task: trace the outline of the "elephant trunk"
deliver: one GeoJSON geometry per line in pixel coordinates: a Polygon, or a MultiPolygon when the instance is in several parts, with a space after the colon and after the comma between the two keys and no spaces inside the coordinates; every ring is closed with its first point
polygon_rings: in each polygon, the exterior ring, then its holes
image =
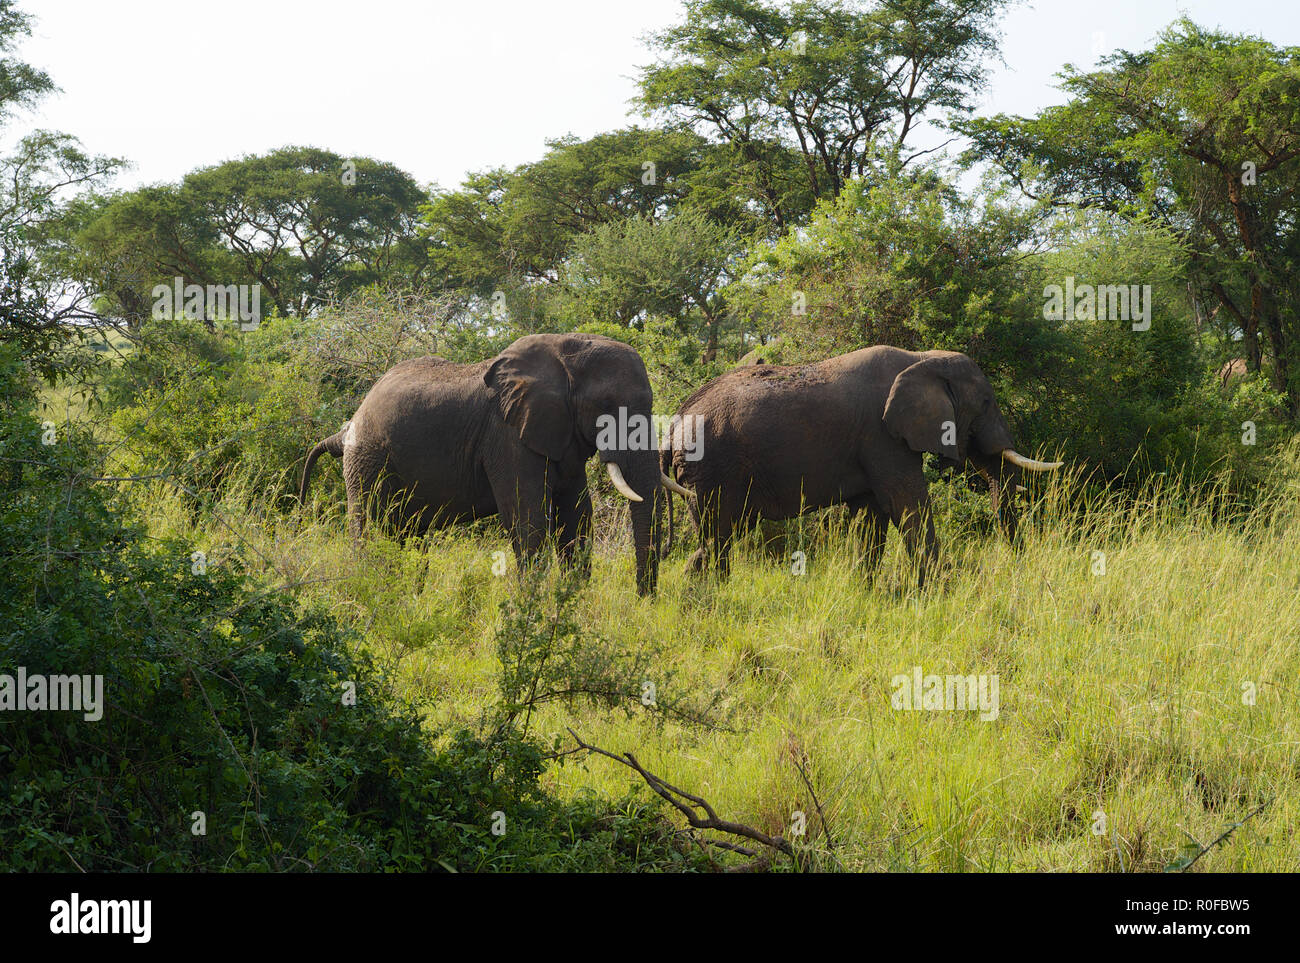
{"type": "Polygon", "coordinates": [[[1014,502],[1014,496],[1018,486],[1019,473],[1017,468],[995,459],[973,459],[978,472],[984,477],[989,486],[991,506],[1000,529],[1008,541],[1015,541],[1018,526],[1018,520],[1014,502]]]}
{"type": "Polygon", "coordinates": [[[1014,496],[1017,485],[1013,472],[1008,472],[999,477],[991,477],[990,482],[990,495],[992,508],[1004,535],[1009,542],[1015,541],[1018,525],[1017,513],[1014,504],[1014,496]]]}
{"type": "Polygon", "coordinates": [[[640,497],[640,501],[629,501],[631,531],[635,554],[637,593],[643,596],[653,592],[657,586],[659,555],[659,542],[664,502],[668,496],[661,484],[657,450],[621,452],[610,460],[610,464],[617,463],[627,485],[640,497]]]}
{"type": "Polygon", "coordinates": [[[989,485],[991,504],[1000,529],[1009,541],[1015,541],[1018,523],[1015,507],[1015,496],[1022,471],[1043,472],[1056,470],[1063,462],[1048,463],[1028,458],[1015,451],[1009,426],[994,402],[994,413],[978,423],[973,450],[968,456],[989,485]]]}

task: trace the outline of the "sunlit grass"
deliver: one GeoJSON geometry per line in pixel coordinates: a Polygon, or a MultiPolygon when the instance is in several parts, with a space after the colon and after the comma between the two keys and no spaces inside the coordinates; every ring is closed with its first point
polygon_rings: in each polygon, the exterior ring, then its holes
{"type": "MultiPolygon", "coordinates": [[[[538,735],[568,743],[567,727],[612,752],[633,751],[646,768],[709,800],[722,816],[788,835],[794,811],[808,814],[809,842],[827,849],[798,767],[803,766],[822,803],[839,864],[853,870],[1161,870],[1192,838],[1206,844],[1261,804],[1267,806],[1197,864],[1198,871],[1295,871],[1300,868],[1300,713],[1300,530],[1287,503],[1276,502],[1229,521],[1220,493],[1189,498],[1170,483],[1155,483],[1125,507],[1061,477],[1030,493],[1019,545],[959,531],[940,518],[945,567],[922,592],[895,536],[874,579],[857,567],[854,534],[840,526],[810,538],[806,574],[752,549],[738,552],[730,581],[689,579],[680,553],[665,561],[658,596],[640,600],[633,594],[631,551],[604,537],[578,615],[588,631],[633,647],[652,645],[675,684],[722,693],[719,727],[708,728],[590,709],[549,706],[532,723],[538,735]],[[998,675],[1001,712],[994,722],[960,711],[900,711],[891,707],[892,678],[920,665],[926,674],[998,675]]],[[[500,605],[514,588],[514,564],[503,536],[452,530],[406,548],[377,536],[356,547],[347,536],[337,493],[323,491],[311,517],[235,510],[194,519],[171,497],[150,499],[155,529],[186,537],[219,561],[233,548],[269,584],[291,584],[356,628],[406,696],[424,701],[431,729],[478,724],[497,696],[495,637],[500,605]],[[494,552],[507,552],[507,575],[493,574],[494,552]]],[[[590,790],[616,800],[638,779],[629,770],[596,758],[551,767],[546,779],[563,796],[590,790]]],[[[249,493],[230,491],[227,507],[249,493]]]]}

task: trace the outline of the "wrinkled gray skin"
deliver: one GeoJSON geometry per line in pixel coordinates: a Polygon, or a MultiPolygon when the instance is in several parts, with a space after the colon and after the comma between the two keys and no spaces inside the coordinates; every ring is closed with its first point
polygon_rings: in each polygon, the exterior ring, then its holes
{"type": "Polygon", "coordinates": [[[378,380],[346,426],[316,446],[307,458],[299,495],[304,501],[314,460],[326,452],[342,458],[348,501],[349,531],[359,538],[367,521],[382,518],[408,533],[499,514],[521,565],[533,561],[551,535],[556,536],[561,561],[587,569],[592,512],[585,465],[592,455],[617,463],[629,485],[644,501],[630,504],[638,593],[652,592],[657,582],[659,513],[667,494],[661,489],[657,448],[641,451],[597,450],[597,418],[604,413],[617,418],[619,408],[650,418],[653,399],[644,364],[635,349],[609,338],[583,334],[539,334],[518,339],[495,358],[468,366],[428,357],[399,363],[378,380]]]}
{"type": "Polygon", "coordinates": [[[701,536],[701,547],[690,561],[691,570],[703,571],[711,551],[720,575],[728,573],[730,545],[736,526],[749,527],[757,517],[778,520],[837,504],[847,504],[853,517],[865,512],[868,566],[875,568],[883,551],[889,522],[899,528],[909,552],[920,557],[920,584],[936,558],[938,545],[928,510],[928,488],[923,472],[923,452],[938,454],[946,467],[970,464],[988,479],[993,506],[1005,535],[1014,538],[1016,519],[1011,502],[1021,470],[1001,459],[1000,452],[1015,446],[986,376],[967,355],[945,351],[913,352],[879,345],[804,366],[753,365],[735,369],[707,383],[684,402],[678,414],[702,416],[703,458],[686,461],[679,426],[662,456],[664,471],[695,492],[690,511],[701,536]],[[944,422],[955,425],[955,444],[944,445],[944,422]]]}

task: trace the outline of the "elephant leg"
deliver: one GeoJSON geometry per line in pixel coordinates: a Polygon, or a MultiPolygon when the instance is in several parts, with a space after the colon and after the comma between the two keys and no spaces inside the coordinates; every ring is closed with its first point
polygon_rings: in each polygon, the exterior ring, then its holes
{"type": "Polygon", "coordinates": [[[501,522],[510,534],[512,545],[520,571],[535,564],[544,549],[554,514],[552,506],[552,494],[546,481],[544,468],[535,465],[536,471],[520,465],[517,471],[502,471],[489,477],[501,522]]]}
{"type": "Polygon", "coordinates": [[[347,525],[349,536],[355,541],[360,541],[364,536],[366,525],[366,520],[362,496],[359,492],[355,493],[349,489],[347,497],[347,525]]]}
{"type": "Polygon", "coordinates": [[[924,587],[927,572],[938,562],[938,543],[928,505],[928,492],[922,479],[919,488],[910,496],[897,497],[891,500],[891,519],[901,532],[905,547],[910,557],[917,561],[919,570],[918,587],[924,587]]]}
{"type": "Polygon", "coordinates": [[[851,520],[857,518],[860,513],[864,516],[865,549],[862,563],[868,572],[873,572],[878,569],[886,544],[888,531],[889,517],[872,495],[868,493],[847,501],[851,520]]]}
{"type": "MultiPolygon", "coordinates": [[[[733,510],[721,502],[721,496],[717,493],[712,493],[703,506],[692,502],[692,517],[700,536],[700,547],[688,564],[688,572],[703,573],[711,559],[719,576],[725,579],[729,573],[729,560],[734,522],[733,510]]],[[[697,498],[703,497],[697,492],[697,498]]]]}
{"type": "Polygon", "coordinates": [[[762,519],[757,523],[761,536],[761,545],[764,556],[770,560],[781,561],[785,559],[787,552],[789,521],[762,519]]]}
{"type": "Polygon", "coordinates": [[[700,574],[706,571],[709,553],[706,538],[706,529],[705,520],[698,501],[701,495],[697,494],[695,498],[688,499],[687,503],[692,527],[695,532],[700,545],[689,559],[687,566],[687,572],[691,574],[700,574]]]}
{"type": "Polygon", "coordinates": [[[730,575],[730,556],[734,532],[735,520],[733,514],[721,507],[713,517],[710,535],[712,544],[715,569],[720,578],[725,579],[730,575]]]}
{"type": "Polygon", "coordinates": [[[583,579],[590,576],[590,539],[593,510],[588,491],[585,487],[575,492],[556,493],[553,498],[554,528],[558,535],[558,554],[561,564],[567,568],[576,567],[583,579]]]}
{"type": "Polygon", "coordinates": [[[361,471],[354,458],[349,457],[349,453],[345,452],[343,463],[343,471],[347,502],[347,524],[349,536],[356,542],[362,539],[366,527],[366,504],[364,488],[361,477],[361,471]]]}

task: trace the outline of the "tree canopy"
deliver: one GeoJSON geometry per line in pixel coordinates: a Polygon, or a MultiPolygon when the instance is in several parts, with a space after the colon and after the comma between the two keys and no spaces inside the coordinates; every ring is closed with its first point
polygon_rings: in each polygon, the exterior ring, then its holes
{"type": "Polygon", "coordinates": [[[79,268],[103,293],[112,312],[137,323],[147,314],[151,289],[176,277],[198,284],[260,283],[263,297],[283,316],[300,316],[338,296],[381,280],[418,281],[430,267],[417,233],[417,217],[426,194],[410,176],[393,165],[368,158],[348,158],[320,148],[286,147],[261,156],[248,157],[195,171],[177,185],[154,186],[88,201],[75,212],[75,244],[82,253],[79,268]]]}
{"type": "Polygon", "coordinates": [[[1102,208],[1131,217],[1153,217],[1175,230],[1190,248],[1190,276],[1198,303],[1210,305],[1210,317],[1231,339],[1240,337],[1251,370],[1268,369],[1275,388],[1285,394],[1292,414],[1300,413],[1300,274],[1296,192],[1300,184],[1300,47],[1278,47],[1262,39],[1204,29],[1185,19],[1173,25],[1150,51],[1114,53],[1097,72],[1064,71],[1062,87],[1072,99],[1031,118],[1003,116],[970,120],[958,126],[973,139],[969,158],[990,161],[1029,196],[1049,198],[1053,203],[1102,208]]]}
{"type": "Polygon", "coordinates": [[[651,42],[659,60],[643,69],[640,103],[648,113],[712,135],[735,150],[779,230],[803,220],[816,199],[835,196],[849,179],[869,174],[878,147],[904,152],[914,131],[942,111],[966,112],[985,83],[985,58],[997,50],[997,21],[1008,0],[886,0],[869,6],[836,0],[800,0],[777,7],[757,0],[687,0],[685,21],[657,34],[651,42]]]}
{"type": "MultiPolygon", "coordinates": [[[[96,184],[123,165],[121,160],[87,154],[72,135],[36,129],[20,138],[12,154],[0,158],[0,336],[19,343],[41,373],[53,378],[67,360],[57,356],[57,349],[71,338],[76,329],[69,325],[90,316],[92,294],[73,280],[66,269],[68,252],[58,227],[69,192],[96,184]]],[[[30,33],[30,18],[16,8],[13,0],[0,0],[0,131],[18,112],[33,107],[56,88],[49,75],[11,55],[19,39],[30,33]]]]}
{"type": "Polygon", "coordinates": [[[470,175],[457,191],[438,191],[422,213],[434,271],[450,284],[471,286],[484,296],[513,278],[525,281],[555,281],[577,238],[601,225],[636,217],[660,220],[683,208],[702,211],[721,224],[753,223],[754,216],[728,162],[728,151],[689,131],[631,128],[598,135],[586,140],[566,136],[549,142],[547,153],[539,160],[510,171],[498,169],[470,175]]]}

